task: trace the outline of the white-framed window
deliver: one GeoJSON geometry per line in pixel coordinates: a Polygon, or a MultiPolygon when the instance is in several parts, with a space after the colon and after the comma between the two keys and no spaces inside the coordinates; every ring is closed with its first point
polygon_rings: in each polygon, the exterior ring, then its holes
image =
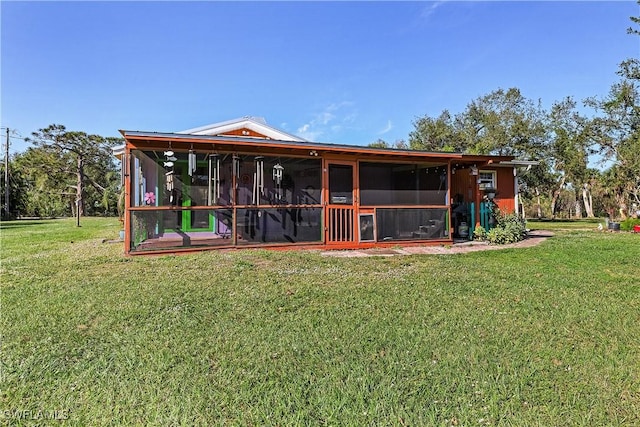
{"type": "Polygon", "coordinates": [[[486,188],[490,188],[497,189],[496,171],[481,170],[478,176],[480,190],[484,190],[486,188]]]}

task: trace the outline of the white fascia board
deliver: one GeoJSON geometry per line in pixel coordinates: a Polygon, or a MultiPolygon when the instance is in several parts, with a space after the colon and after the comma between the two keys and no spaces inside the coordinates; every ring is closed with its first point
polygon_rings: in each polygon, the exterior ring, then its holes
{"type": "Polygon", "coordinates": [[[177,133],[183,134],[200,135],[206,135],[210,136],[223,134],[229,132],[245,128],[261,134],[271,139],[284,141],[307,142],[307,140],[272,127],[251,118],[242,118],[208,125],[183,131],[177,133]]]}
{"type": "Polygon", "coordinates": [[[514,160],[510,161],[503,161],[499,162],[499,165],[510,166],[535,166],[540,164],[540,162],[538,161],[515,160],[514,160]]]}
{"type": "Polygon", "coordinates": [[[260,124],[253,121],[249,121],[243,126],[241,126],[266,136],[271,139],[278,140],[286,141],[307,142],[306,140],[271,127],[267,125],[260,124]]]}
{"type": "Polygon", "coordinates": [[[113,147],[112,148],[112,153],[116,158],[121,159],[125,152],[125,145],[123,144],[124,145],[120,145],[113,147]]]}
{"type": "Polygon", "coordinates": [[[174,133],[182,134],[205,135],[205,132],[224,127],[237,124],[238,123],[247,120],[245,119],[234,119],[226,121],[214,123],[202,126],[181,131],[174,133]]]}

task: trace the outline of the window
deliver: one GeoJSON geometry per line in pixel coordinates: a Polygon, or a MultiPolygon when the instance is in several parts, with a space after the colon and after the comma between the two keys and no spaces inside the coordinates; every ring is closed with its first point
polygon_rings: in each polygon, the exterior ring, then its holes
{"type": "Polygon", "coordinates": [[[446,165],[374,163],[361,162],[359,167],[360,179],[360,193],[361,205],[368,206],[401,205],[407,206],[414,205],[446,205],[447,187],[447,174],[446,165]]]}
{"type": "Polygon", "coordinates": [[[365,214],[360,214],[359,217],[360,237],[360,241],[374,241],[375,232],[374,215],[369,213],[365,214]]]}
{"type": "Polygon", "coordinates": [[[496,171],[480,171],[478,179],[479,179],[480,189],[483,190],[487,188],[491,188],[495,189],[497,185],[496,182],[496,171]]]}
{"type": "Polygon", "coordinates": [[[353,204],[353,165],[330,164],[329,167],[329,202],[332,204],[353,204]]]}

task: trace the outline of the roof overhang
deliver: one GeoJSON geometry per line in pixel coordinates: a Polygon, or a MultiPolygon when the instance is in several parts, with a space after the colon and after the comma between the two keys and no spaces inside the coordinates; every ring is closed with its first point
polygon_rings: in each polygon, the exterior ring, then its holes
{"type": "MultiPolygon", "coordinates": [[[[481,166],[489,165],[496,166],[514,161],[512,156],[469,155],[455,152],[438,152],[390,148],[384,148],[303,141],[276,140],[233,136],[205,135],[119,130],[130,148],[151,149],[161,149],[166,148],[166,144],[171,143],[174,149],[192,149],[206,151],[227,151],[253,153],[260,152],[269,152],[278,155],[319,156],[317,155],[336,156],[344,155],[383,159],[392,161],[413,160],[427,161],[476,163],[481,166]]],[[[124,152],[125,146],[114,148],[114,155],[121,156],[124,152]]]]}
{"type": "Polygon", "coordinates": [[[540,162],[539,161],[517,160],[512,160],[508,161],[503,161],[499,162],[499,165],[502,166],[525,167],[527,167],[536,166],[540,164],[540,162]]]}
{"type": "Polygon", "coordinates": [[[125,152],[126,145],[124,144],[123,144],[113,147],[112,148],[112,152],[115,157],[119,159],[121,159],[125,152]]]}
{"type": "Polygon", "coordinates": [[[265,140],[258,138],[250,138],[230,136],[214,136],[172,133],[147,132],[120,130],[127,143],[135,146],[138,142],[148,146],[172,142],[174,148],[179,148],[181,143],[187,148],[193,145],[195,149],[211,150],[216,149],[230,149],[248,151],[255,149],[262,151],[271,150],[284,150],[293,154],[317,155],[318,153],[342,155],[347,154],[356,155],[361,154],[376,156],[426,158],[462,159],[464,155],[460,153],[428,152],[424,151],[371,147],[302,141],[265,140]],[[209,148],[205,145],[215,145],[217,148],[209,148]]]}

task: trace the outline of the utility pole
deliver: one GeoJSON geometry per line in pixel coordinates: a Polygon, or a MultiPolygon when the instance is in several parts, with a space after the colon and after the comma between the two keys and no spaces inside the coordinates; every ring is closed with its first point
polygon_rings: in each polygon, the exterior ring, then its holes
{"type": "Polygon", "coordinates": [[[10,134],[10,130],[7,126],[6,131],[6,136],[5,159],[5,202],[4,206],[5,210],[5,217],[9,219],[10,213],[10,208],[9,197],[10,193],[9,182],[9,156],[10,134]]]}

